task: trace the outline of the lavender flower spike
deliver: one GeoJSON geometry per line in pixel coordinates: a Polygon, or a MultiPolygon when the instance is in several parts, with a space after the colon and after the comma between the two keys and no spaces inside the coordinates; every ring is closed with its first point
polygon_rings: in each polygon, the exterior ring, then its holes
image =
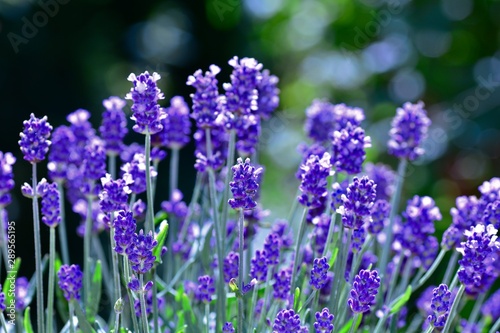
{"type": "Polygon", "coordinates": [[[451,303],[450,305],[451,292],[446,284],[442,284],[433,290],[433,296],[431,302],[431,309],[433,313],[427,317],[430,324],[437,328],[442,328],[445,324],[448,317],[448,313],[450,309],[451,303]]]}
{"type": "Polygon", "coordinates": [[[128,201],[128,196],[131,192],[128,185],[134,183],[130,174],[125,174],[123,179],[112,180],[110,173],[105,175],[107,176],[101,178],[101,181],[103,189],[99,195],[100,201],[100,205],[101,209],[104,213],[108,213],[113,212],[124,209],[127,209],[128,201]]]}
{"type": "Polygon", "coordinates": [[[361,270],[358,275],[355,276],[353,284],[353,287],[350,292],[350,296],[348,300],[348,304],[351,308],[354,313],[361,313],[366,312],[370,310],[370,306],[374,304],[377,293],[380,286],[380,278],[376,270],[371,271],[367,270],[361,270]]]}
{"type": "Polygon", "coordinates": [[[258,112],[260,116],[264,119],[269,119],[273,111],[278,107],[280,99],[279,96],[280,91],[277,87],[279,80],[276,76],[270,74],[269,70],[262,70],[262,77],[257,87],[258,93],[258,112]]]}
{"type": "Polygon", "coordinates": [[[106,110],[102,116],[102,125],[98,128],[102,138],[105,143],[105,148],[108,155],[117,155],[122,151],[124,146],[123,139],[128,132],[126,116],[122,109],[126,106],[126,101],[116,96],[112,96],[102,102],[106,110]]]}
{"type": "Polygon", "coordinates": [[[52,126],[47,122],[47,118],[46,116],[40,119],[31,114],[30,119],[23,122],[24,128],[23,132],[20,133],[20,137],[19,144],[25,160],[31,163],[37,163],[45,159],[47,153],[52,142],[48,140],[52,130],[52,126]]]}
{"type": "Polygon", "coordinates": [[[289,310],[282,310],[277,313],[273,326],[273,333],[299,333],[301,328],[300,323],[300,319],[299,314],[296,314],[293,309],[289,310]]]}
{"type": "Polygon", "coordinates": [[[360,229],[366,223],[371,223],[371,211],[376,195],[376,186],[372,180],[365,176],[360,179],[354,176],[352,183],[348,187],[345,194],[340,195],[344,204],[338,208],[337,211],[342,217],[342,222],[345,228],[360,229]]]}
{"type": "Polygon", "coordinates": [[[144,274],[148,272],[152,268],[156,258],[153,254],[154,247],[159,243],[155,240],[151,231],[146,235],[141,228],[139,234],[134,233],[132,237],[132,244],[127,248],[126,252],[129,259],[131,263],[132,268],[136,273],[140,274],[144,274]]]}
{"type": "Polygon", "coordinates": [[[328,193],[327,188],[327,177],[333,174],[331,167],[330,158],[331,158],[329,153],[325,152],[321,158],[316,155],[312,155],[307,159],[306,163],[301,166],[302,171],[301,178],[301,184],[299,188],[302,193],[298,198],[299,203],[310,208],[317,208],[322,206],[322,197],[326,197],[328,193]]]}
{"type": "Polygon", "coordinates": [[[58,273],[59,281],[59,286],[64,293],[64,297],[69,301],[72,299],[79,300],[80,298],[80,290],[82,286],[82,279],[83,275],[78,265],[62,265],[58,273]]]}
{"type": "Polygon", "coordinates": [[[227,322],[223,325],[222,332],[223,333],[235,333],[235,329],[232,323],[231,322],[227,322]]]}
{"type": "Polygon", "coordinates": [[[326,257],[321,257],[323,258],[318,258],[314,259],[313,263],[313,267],[311,271],[311,274],[310,285],[319,290],[320,289],[324,287],[327,281],[327,274],[330,267],[328,263],[328,261],[326,257]]]}
{"type": "Polygon", "coordinates": [[[11,196],[9,192],[13,189],[15,183],[13,179],[13,175],[12,166],[16,162],[16,158],[10,153],[4,153],[0,151],[0,207],[4,207],[11,203],[11,196]]]}
{"type": "Polygon", "coordinates": [[[214,281],[210,276],[206,275],[198,277],[198,281],[199,283],[197,291],[194,296],[200,301],[209,303],[210,301],[211,303],[212,296],[215,292],[215,288],[214,281]]]}
{"type": "Polygon", "coordinates": [[[193,101],[192,113],[191,117],[196,121],[198,127],[203,128],[210,128],[214,126],[217,117],[221,110],[221,101],[218,90],[218,83],[216,76],[220,71],[219,67],[215,65],[211,65],[209,70],[203,75],[202,70],[197,70],[193,75],[189,76],[186,84],[195,88],[196,92],[190,95],[193,101]]]}
{"type": "Polygon", "coordinates": [[[232,209],[251,209],[256,207],[256,203],[253,199],[256,194],[259,187],[258,182],[258,175],[262,172],[262,168],[257,169],[250,164],[250,159],[247,158],[243,164],[243,159],[239,158],[237,160],[237,165],[232,167],[233,175],[233,181],[229,184],[234,198],[227,200],[232,209]]]}
{"type": "Polygon", "coordinates": [[[316,333],[332,333],[334,328],[333,322],[334,318],[334,315],[330,313],[328,308],[322,308],[324,309],[320,312],[316,312],[315,316],[316,320],[314,324],[314,327],[316,331],[316,333]]]}
{"type": "Polygon", "coordinates": [[[362,169],[362,165],[366,156],[365,149],[371,147],[371,139],[369,136],[365,136],[364,130],[359,126],[355,126],[348,122],[345,127],[338,131],[335,131],[332,136],[332,162],[338,171],[344,171],[352,175],[360,173],[362,169]]]}
{"type": "Polygon", "coordinates": [[[421,145],[427,134],[428,127],[430,126],[431,122],[424,107],[424,103],[420,101],[416,104],[412,104],[408,102],[404,104],[402,108],[398,108],[396,115],[392,122],[392,128],[389,133],[390,137],[388,144],[389,153],[399,158],[407,159],[413,161],[424,153],[424,150],[421,145]]]}
{"type": "Polygon", "coordinates": [[[113,221],[113,225],[115,233],[114,237],[116,245],[114,249],[119,254],[125,255],[127,250],[133,243],[133,237],[129,237],[136,231],[136,222],[133,217],[133,213],[129,211],[125,211],[121,210],[123,211],[119,211],[113,221]]]}
{"type": "Polygon", "coordinates": [[[55,227],[59,224],[61,220],[60,213],[60,208],[59,201],[60,199],[58,187],[56,183],[51,183],[46,185],[42,198],[41,213],[42,211],[42,220],[47,226],[51,227],[55,227]]]}
{"type": "Polygon", "coordinates": [[[156,82],[161,78],[159,74],[155,72],[151,75],[147,71],[137,76],[132,72],[127,79],[132,82],[133,86],[125,98],[134,101],[131,109],[134,115],[130,118],[137,123],[133,126],[133,130],[139,133],[144,134],[148,133],[153,134],[160,132],[164,126],[161,123],[162,119],[166,116],[164,112],[158,104],[158,100],[164,99],[164,95],[158,87],[156,82]]]}
{"type": "Polygon", "coordinates": [[[174,96],[170,101],[170,106],[166,110],[166,117],[162,120],[163,129],[152,137],[153,145],[158,145],[167,147],[171,149],[179,149],[185,146],[190,141],[191,125],[189,114],[189,108],[182,96],[174,96]]]}

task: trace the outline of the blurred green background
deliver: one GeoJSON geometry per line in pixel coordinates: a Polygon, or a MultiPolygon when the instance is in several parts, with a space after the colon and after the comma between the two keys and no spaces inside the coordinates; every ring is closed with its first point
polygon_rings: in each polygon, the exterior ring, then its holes
{"type": "MultiPolygon", "coordinates": [[[[317,0],[204,0],[150,1],[74,0],[0,0],[0,132],[2,136],[0,151],[13,151],[18,158],[15,168],[17,188],[14,192],[14,202],[9,208],[10,219],[18,221],[18,240],[23,242],[25,269],[32,267],[32,225],[28,199],[23,198],[18,189],[22,182],[30,180],[30,166],[23,161],[17,143],[23,120],[33,112],[38,116],[47,115],[54,126],[63,125],[67,114],[79,108],[88,109],[92,114],[91,122],[97,127],[101,121],[102,100],[111,95],[124,96],[130,87],[127,77],[130,72],[155,71],[162,75],[160,86],[168,99],[175,94],[187,98],[193,90],[185,85],[187,76],[199,68],[205,70],[213,63],[223,68],[218,81],[228,82],[230,71],[227,62],[233,55],[255,57],[280,78],[281,104],[274,118],[265,122],[259,159],[266,167],[262,200],[264,208],[272,209],[273,216],[285,216],[298,184],[293,175],[300,161],[295,145],[305,140],[302,128],[305,108],[317,97],[364,108],[367,118],[364,125],[374,144],[368,151],[369,160],[386,162],[394,167],[397,161],[386,154],[387,131],[396,108],[406,101],[423,100],[433,122],[426,145],[428,154],[415,164],[404,186],[405,199],[416,194],[434,196],[445,218],[436,228],[442,233],[450,221],[449,210],[458,195],[477,194],[477,186],[499,173],[500,160],[500,1],[488,0],[317,0]]],[[[192,144],[181,153],[181,189],[189,198],[194,180],[192,144]]],[[[159,183],[166,188],[168,161],[161,165],[159,183]]],[[[142,142],[143,137],[129,134],[126,140],[142,142]]],[[[81,241],[75,241],[73,251],[81,249],[81,241]]],[[[43,239],[46,247],[48,239],[44,228],[43,239]]]]}

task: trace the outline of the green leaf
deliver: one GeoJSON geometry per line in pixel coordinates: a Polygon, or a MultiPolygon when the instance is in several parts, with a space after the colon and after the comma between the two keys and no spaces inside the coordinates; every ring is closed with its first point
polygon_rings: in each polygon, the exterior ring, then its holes
{"type": "MultiPolygon", "coordinates": [[[[78,302],[73,299],[71,301],[73,304],[76,316],[78,319],[78,324],[80,328],[83,332],[95,333],[95,331],[87,320],[78,302]]],[[[72,320],[71,317],[70,320],[72,320]]]]}
{"type": "Polygon", "coordinates": [[[177,311],[177,321],[176,332],[184,332],[184,329],[188,326],[186,325],[185,324],[184,317],[184,313],[182,310],[178,310],[180,311],[177,311]]]}
{"type": "Polygon", "coordinates": [[[353,320],[352,318],[340,329],[339,333],[347,333],[352,325],[353,320]]]}
{"type": "Polygon", "coordinates": [[[329,262],[329,266],[333,269],[339,250],[338,248],[334,248],[333,251],[332,255],[329,262]]]}
{"type": "Polygon", "coordinates": [[[12,303],[11,302],[15,303],[15,286],[17,273],[19,269],[21,262],[21,258],[16,258],[15,261],[14,265],[9,267],[9,271],[7,272],[7,276],[4,283],[3,288],[3,292],[5,296],[4,303],[7,307],[8,306],[12,303]]]}
{"type": "Polygon", "coordinates": [[[299,307],[301,291],[300,288],[297,287],[295,290],[294,295],[294,308],[296,312],[298,311],[299,307]]]}
{"type": "Polygon", "coordinates": [[[34,333],[31,322],[30,317],[30,307],[28,307],[25,309],[24,316],[24,329],[26,333],[34,333]]]}
{"type": "Polygon", "coordinates": [[[181,302],[182,308],[186,316],[186,318],[185,319],[189,327],[193,327],[194,326],[190,326],[195,322],[195,316],[193,310],[191,306],[190,300],[187,294],[183,293],[181,297],[181,302]],[[187,315],[190,314],[190,316],[187,315]]]}
{"type": "Polygon", "coordinates": [[[412,292],[412,288],[410,284],[405,291],[405,293],[399,297],[397,298],[399,299],[395,300],[395,304],[391,307],[390,313],[393,314],[399,312],[402,307],[407,303],[410,298],[412,292]]]}
{"type": "Polygon", "coordinates": [[[86,309],[87,318],[89,322],[95,322],[95,317],[98,311],[101,295],[102,284],[102,280],[101,261],[97,260],[95,267],[94,273],[92,278],[90,291],[88,295],[88,300],[87,304],[86,309]]]}
{"type": "Polygon", "coordinates": [[[161,256],[161,254],[162,248],[164,244],[168,233],[169,225],[166,220],[163,220],[160,225],[160,229],[158,233],[156,238],[157,244],[153,250],[153,254],[156,257],[155,262],[158,265],[162,263],[161,256]]]}
{"type": "Polygon", "coordinates": [[[162,222],[162,221],[167,219],[168,215],[165,211],[159,211],[156,215],[154,219],[154,224],[155,226],[162,222]]]}

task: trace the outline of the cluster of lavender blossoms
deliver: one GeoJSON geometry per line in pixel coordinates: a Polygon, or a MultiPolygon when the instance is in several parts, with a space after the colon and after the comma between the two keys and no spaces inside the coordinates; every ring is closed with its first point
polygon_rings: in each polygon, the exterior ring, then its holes
{"type": "MultiPolygon", "coordinates": [[[[11,201],[26,204],[15,197],[15,154],[0,151],[0,235],[1,261],[9,273],[0,292],[0,325],[8,332],[15,332],[10,315],[15,314],[19,331],[33,332],[31,320],[36,319],[36,332],[49,333],[56,331],[85,332],[189,332],[258,333],[409,332],[497,332],[500,328],[500,291],[496,288],[500,271],[500,244],[496,238],[500,224],[500,178],[493,178],[479,186],[477,195],[459,196],[450,212],[451,226],[439,221],[447,220],[432,197],[405,189],[407,166],[424,154],[423,144],[431,122],[422,102],[404,104],[395,111],[386,152],[399,160],[397,171],[386,164],[365,162],[372,143],[363,126],[366,117],[363,109],[318,99],[305,110],[305,141],[298,146],[301,162],[293,180],[297,193],[286,218],[272,219],[268,208],[265,177],[259,150],[261,130],[279,106],[279,80],[256,59],[232,57],[228,62],[229,81],[219,85],[220,66],[210,65],[208,71],[196,70],[185,83],[195,91],[188,97],[172,96],[164,106],[157,73],[129,74],[130,92],[104,99],[101,125],[97,131],[92,125],[89,110],[79,109],[67,115],[67,123],[53,128],[46,117],[38,118],[33,114],[25,121],[19,144],[24,159],[32,166],[31,183],[22,184],[20,192],[32,201],[35,253],[35,273],[32,279],[16,275],[21,262],[14,257],[12,229],[17,225],[8,216],[11,201]],[[193,138],[196,176],[192,183],[178,152],[190,143],[193,138]],[[82,261],[74,251],[69,251],[68,236],[83,237],[83,268],[73,263],[82,261]],[[130,129],[144,135],[144,142],[125,144],[130,129]],[[47,262],[42,259],[46,250],[40,234],[50,232],[47,262]],[[161,176],[168,152],[169,160],[168,187],[161,176]],[[37,177],[47,158],[47,179],[37,177]],[[183,185],[195,183],[190,199],[183,185]],[[76,216],[82,222],[77,226],[66,221],[76,216]],[[413,298],[419,311],[411,313],[413,298]],[[132,123],[125,116],[130,106],[132,123]],[[402,208],[403,195],[410,198],[402,208]],[[157,198],[165,200],[155,208],[157,198]],[[36,307],[36,314],[30,314],[30,308],[36,307]]],[[[273,193],[289,190],[289,183],[273,193]]],[[[280,201],[293,197],[284,192],[280,201]]]]}

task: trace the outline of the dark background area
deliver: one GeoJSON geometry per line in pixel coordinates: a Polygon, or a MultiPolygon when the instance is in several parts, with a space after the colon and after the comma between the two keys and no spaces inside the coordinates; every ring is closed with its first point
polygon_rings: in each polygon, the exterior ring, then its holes
{"type": "MultiPolygon", "coordinates": [[[[14,153],[18,160],[14,167],[16,184],[13,203],[8,208],[10,219],[16,221],[17,255],[23,258],[20,275],[31,275],[34,267],[32,226],[30,201],[20,195],[19,186],[31,179],[31,166],[23,160],[17,144],[23,121],[32,113],[38,116],[47,115],[53,127],[66,123],[65,115],[81,107],[92,112],[91,121],[97,129],[101,120],[102,100],[112,95],[123,97],[131,87],[126,77],[132,72],[156,71],[163,75],[159,85],[166,95],[165,106],[172,95],[188,96],[193,90],[185,85],[187,77],[199,68],[206,70],[213,62],[223,68],[218,82],[227,82],[230,71],[227,62],[233,55],[255,57],[280,78],[281,104],[276,117],[264,125],[261,159],[266,168],[263,197],[264,207],[273,210],[273,217],[282,216],[287,211],[297,184],[292,176],[300,160],[294,146],[305,138],[302,129],[305,109],[315,97],[364,108],[367,118],[365,126],[375,145],[368,153],[371,161],[383,161],[395,167],[397,161],[386,154],[387,131],[396,108],[406,101],[424,100],[433,122],[427,146],[429,154],[417,163],[404,188],[404,199],[417,194],[434,196],[445,218],[436,227],[441,234],[450,221],[449,211],[458,195],[477,194],[477,186],[499,173],[500,147],[500,1],[487,0],[357,1],[216,0],[196,1],[68,1],[64,4],[48,1],[0,0],[0,115],[1,151],[14,153]],[[26,22],[39,23],[36,34],[26,37],[26,22]],[[43,20],[43,4],[52,3],[53,16],[43,20]],[[13,38],[26,38],[15,48],[11,42],[13,38]]],[[[192,145],[181,152],[180,187],[189,199],[194,179],[192,145]]],[[[160,165],[159,188],[168,184],[168,161],[160,165]]],[[[80,257],[82,241],[75,237],[71,244],[72,258],[80,257]]],[[[73,232],[79,220],[68,208],[68,231],[73,232]]],[[[42,226],[43,252],[48,252],[48,229],[42,226]]],[[[143,137],[128,133],[127,142],[143,142],[143,137]]],[[[39,178],[46,175],[46,162],[39,165],[39,178]]],[[[165,199],[159,191],[158,202],[165,199]]]]}

